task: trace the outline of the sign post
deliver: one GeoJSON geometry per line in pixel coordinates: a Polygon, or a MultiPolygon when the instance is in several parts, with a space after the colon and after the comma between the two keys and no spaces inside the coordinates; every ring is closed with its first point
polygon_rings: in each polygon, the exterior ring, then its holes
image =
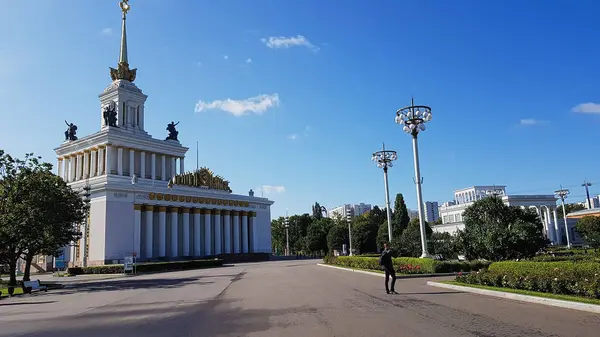
{"type": "Polygon", "coordinates": [[[134,263],[134,259],[133,255],[129,254],[126,254],[124,258],[124,274],[126,274],[129,272],[133,273],[134,263]]]}

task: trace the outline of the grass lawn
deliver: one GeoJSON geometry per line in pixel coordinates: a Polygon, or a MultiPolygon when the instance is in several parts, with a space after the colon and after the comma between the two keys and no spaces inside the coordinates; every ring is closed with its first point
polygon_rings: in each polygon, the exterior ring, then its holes
{"type": "Polygon", "coordinates": [[[545,293],[525,290],[506,288],[488,286],[468,284],[458,282],[454,281],[441,281],[440,283],[450,284],[454,285],[489,290],[498,291],[510,293],[533,296],[552,299],[561,300],[584,303],[589,304],[600,305],[600,299],[594,299],[576,296],[568,295],[562,295],[549,293],[545,293]]]}
{"type": "MultiPolygon", "coordinates": [[[[0,289],[0,296],[8,296],[8,289],[4,286],[3,285],[0,289]]],[[[23,293],[22,288],[20,287],[16,287],[15,286],[13,295],[19,295],[23,293]]]]}

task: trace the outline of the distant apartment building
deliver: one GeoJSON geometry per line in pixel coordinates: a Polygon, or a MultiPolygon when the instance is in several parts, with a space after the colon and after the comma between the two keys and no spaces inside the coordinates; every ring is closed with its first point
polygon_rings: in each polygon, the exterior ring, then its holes
{"type": "MultiPolygon", "coordinates": [[[[598,196],[590,197],[589,200],[589,205],[591,205],[592,210],[593,209],[596,208],[600,208],[600,195],[598,196]]],[[[588,206],[588,205],[587,201],[582,201],[584,202],[577,203],[583,206],[587,209],[591,208],[588,206]]]]}
{"type": "Polygon", "coordinates": [[[329,210],[328,213],[328,218],[334,218],[338,217],[345,218],[348,214],[352,217],[360,216],[365,213],[370,211],[372,208],[371,204],[359,203],[361,204],[344,204],[329,210]]]}
{"type": "Polygon", "coordinates": [[[439,217],[439,207],[438,202],[434,201],[428,201],[424,203],[425,219],[425,221],[430,222],[436,222],[439,217]]]}

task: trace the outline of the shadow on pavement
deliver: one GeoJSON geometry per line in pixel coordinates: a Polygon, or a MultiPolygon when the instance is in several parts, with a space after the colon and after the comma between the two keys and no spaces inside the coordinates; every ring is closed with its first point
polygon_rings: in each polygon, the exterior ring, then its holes
{"type": "Polygon", "coordinates": [[[0,307],[11,306],[25,305],[29,305],[46,304],[54,303],[57,301],[39,301],[37,302],[14,302],[4,303],[0,303],[0,307]]]}
{"type": "Polygon", "coordinates": [[[291,311],[298,313],[314,314],[318,309],[305,307],[284,310],[244,309],[235,307],[232,300],[210,300],[196,305],[186,306],[179,306],[177,302],[157,302],[161,307],[152,308],[153,304],[135,305],[124,304],[104,307],[102,312],[94,311],[80,316],[66,324],[51,320],[37,321],[34,332],[32,327],[22,327],[21,331],[13,331],[13,336],[48,337],[78,336],[95,337],[142,336],[146,337],[207,336],[227,335],[238,336],[245,336],[254,332],[265,332],[274,326],[285,325],[274,323],[271,318],[291,311]],[[140,305],[139,309],[131,308],[140,305]]]}

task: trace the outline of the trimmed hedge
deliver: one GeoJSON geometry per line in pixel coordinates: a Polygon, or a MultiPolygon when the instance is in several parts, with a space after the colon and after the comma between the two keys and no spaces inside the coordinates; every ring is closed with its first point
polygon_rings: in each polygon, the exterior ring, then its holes
{"type": "Polygon", "coordinates": [[[539,255],[532,258],[531,257],[531,261],[540,262],[558,262],[562,261],[579,262],[600,262],[600,254],[577,254],[568,256],[562,255],[556,256],[546,255],[539,255]]]}
{"type": "Polygon", "coordinates": [[[580,296],[600,299],[600,263],[594,262],[583,262],[573,263],[568,261],[560,262],[513,262],[505,261],[492,264],[488,270],[457,277],[455,281],[470,284],[475,284],[548,293],[580,296]]]}
{"type": "MultiPolygon", "coordinates": [[[[404,274],[428,274],[441,273],[464,272],[476,271],[486,267],[491,263],[484,261],[471,261],[467,262],[455,261],[440,261],[424,258],[400,257],[393,259],[394,268],[398,272],[404,274]]],[[[381,270],[378,257],[346,256],[327,256],[323,259],[324,263],[344,267],[372,270],[381,270]]]]}
{"type": "MultiPolygon", "coordinates": [[[[221,267],[224,262],[222,259],[215,259],[211,260],[198,260],[182,261],[168,262],[144,263],[136,264],[136,272],[161,272],[183,270],[197,269],[217,267],[221,267]]],[[[67,269],[68,274],[74,275],[89,274],[120,274],[124,273],[124,264],[114,264],[112,265],[81,267],[71,267],[67,269]]]]}

